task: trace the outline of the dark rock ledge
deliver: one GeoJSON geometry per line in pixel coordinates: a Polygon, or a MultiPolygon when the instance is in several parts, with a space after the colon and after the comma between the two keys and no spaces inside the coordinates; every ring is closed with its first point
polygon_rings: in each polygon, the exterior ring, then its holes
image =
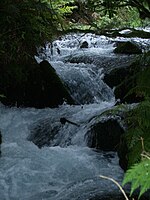
{"type": "Polygon", "coordinates": [[[1,98],[0,100],[4,105],[15,106],[42,108],[49,107],[56,107],[61,104],[65,101],[69,104],[74,104],[74,101],[68,92],[63,83],[60,79],[55,70],[47,61],[43,61],[39,64],[34,60],[29,64],[12,64],[1,66],[0,71],[0,93],[4,95],[7,98],[1,98]]]}

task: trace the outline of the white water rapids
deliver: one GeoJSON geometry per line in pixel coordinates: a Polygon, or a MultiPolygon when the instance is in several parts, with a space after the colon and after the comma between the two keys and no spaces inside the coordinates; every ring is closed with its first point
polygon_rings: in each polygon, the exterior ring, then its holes
{"type": "Polygon", "coordinates": [[[108,183],[102,180],[97,176],[101,174],[109,176],[121,181],[122,177],[122,171],[118,165],[118,160],[115,154],[110,152],[106,154],[96,152],[86,146],[84,139],[84,136],[87,130],[88,125],[87,124],[89,119],[99,113],[104,109],[109,107],[112,103],[102,103],[101,105],[97,104],[87,105],[83,108],[80,106],[71,106],[65,105],[55,109],[50,109],[48,108],[40,110],[32,108],[23,109],[15,108],[6,108],[1,105],[0,114],[0,121],[3,137],[2,152],[2,156],[0,160],[0,200],[40,200],[47,199],[51,200],[88,199],[96,194],[103,195],[107,192],[114,192],[116,189],[114,185],[109,183],[109,187],[106,187],[108,183]],[[59,117],[64,116],[80,124],[80,128],[73,125],[66,124],[60,128],[59,135],[55,140],[59,140],[59,145],[52,147],[44,147],[40,149],[31,142],[26,139],[30,132],[29,127],[35,122],[39,120],[48,119],[55,124],[60,124],[59,117]],[[71,141],[69,146],[65,146],[71,136],[71,141]]]}
{"type": "MultiPolygon", "coordinates": [[[[113,183],[99,178],[99,174],[114,178],[120,183],[122,182],[123,172],[118,163],[118,158],[116,153],[110,152],[105,153],[96,151],[87,147],[85,139],[85,135],[90,127],[90,119],[98,115],[105,110],[112,107],[115,103],[115,99],[113,95],[113,91],[103,82],[103,67],[116,63],[116,60],[120,60],[111,52],[114,48],[114,43],[109,39],[102,36],[91,37],[91,35],[87,35],[81,39],[88,40],[89,44],[89,49],[79,49],[79,36],[69,36],[53,43],[53,53],[47,45],[46,52],[46,59],[50,62],[66,85],[73,97],[79,105],[71,106],[65,104],[53,109],[47,108],[44,109],[7,107],[0,105],[0,128],[3,137],[3,141],[1,146],[2,156],[0,159],[0,200],[88,200],[114,194],[119,192],[117,187],[113,183]],[[49,146],[40,149],[32,142],[26,139],[30,136],[32,127],[37,124],[45,121],[48,126],[53,128],[56,127],[60,129],[49,146]],[[76,58],[81,55],[85,56],[88,62],[88,55],[95,61],[92,63],[86,63],[82,62],[72,63],[65,61],[72,56],[76,58]],[[64,117],[80,125],[79,127],[69,124],[61,125],[60,121],[60,117],[64,117]],[[113,58],[113,62],[109,63],[109,58],[113,58]],[[59,56],[57,48],[61,49],[59,56]],[[100,55],[103,55],[100,63],[100,55]]],[[[123,65],[128,61],[126,60],[123,65]]]]}

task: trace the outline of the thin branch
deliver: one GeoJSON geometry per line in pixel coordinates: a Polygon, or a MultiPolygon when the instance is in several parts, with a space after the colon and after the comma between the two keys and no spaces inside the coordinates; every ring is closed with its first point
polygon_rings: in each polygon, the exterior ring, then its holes
{"type": "Polygon", "coordinates": [[[141,156],[147,158],[149,161],[150,159],[149,155],[142,153],[141,156]]]}
{"type": "Polygon", "coordinates": [[[140,136],[142,147],[142,151],[145,152],[144,141],[145,140],[141,137],[140,136]]]}
{"type": "Polygon", "coordinates": [[[101,175],[98,177],[109,180],[116,184],[117,185],[124,196],[126,200],[129,200],[125,192],[119,183],[112,178],[101,175]]]}

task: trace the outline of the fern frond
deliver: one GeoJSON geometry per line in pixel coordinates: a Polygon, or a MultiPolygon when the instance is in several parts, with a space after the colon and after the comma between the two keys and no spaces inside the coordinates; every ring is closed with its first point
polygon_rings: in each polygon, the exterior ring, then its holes
{"type": "Polygon", "coordinates": [[[150,120],[150,102],[148,97],[146,100],[142,102],[137,106],[132,111],[128,113],[127,120],[128,120],[130,124],[136,124],[136,125],[141,127],[141,126],[146,128],[150,127],[149,118],[150,120]]]}
{"type": "Polygon", "coordinates": [[[146,131],[148,132],[139,131],[141,130],[137,128],[136,127],[134,131],[134,129],[130,130],[126,136],[126,140],[128,145],[128,167],[129,167],[138,162],[141,160],[141,153],[143,153],[143,150],[148,151],[146,152],[150,152],[150,136],[149,134],[150,130],[146,131]],[[143,139],[144,143],[144,150],[143,147],[141,141],[141,137],[143,139]]]}
{"type": "Polygon", "coordinates": [[[131,169],[127,170],[127,171],[124,178],[123,183],[124,186],[127,183],[131,182],[131,190],[130,195],[132,195],[134,191],[138,188],[140,188],[139,199],[143,193],[144,194],[149,188],[150,190],[150,160],[148,159],[143,159],[139,164],[135,164],[131,169]]]}

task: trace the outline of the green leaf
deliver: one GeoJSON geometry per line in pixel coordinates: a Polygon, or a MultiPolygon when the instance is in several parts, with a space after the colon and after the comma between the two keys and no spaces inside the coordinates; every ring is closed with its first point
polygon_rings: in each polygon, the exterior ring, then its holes
{"type": "Polygon", "coordinates": [[[149,188],[150,190],[150,159],[143,159],[139,164],[135,164],[131,169],[127,170],[127,173],[126,171],[125,176],[123,181],[123,185],[125,185],[127,183],[131,182],[131,190],[130,194],[131,196],[133,192],[138,188],[140,188],[140,192],[139,197],[140,198],[142,194],[144,194],[149,188]]]}

